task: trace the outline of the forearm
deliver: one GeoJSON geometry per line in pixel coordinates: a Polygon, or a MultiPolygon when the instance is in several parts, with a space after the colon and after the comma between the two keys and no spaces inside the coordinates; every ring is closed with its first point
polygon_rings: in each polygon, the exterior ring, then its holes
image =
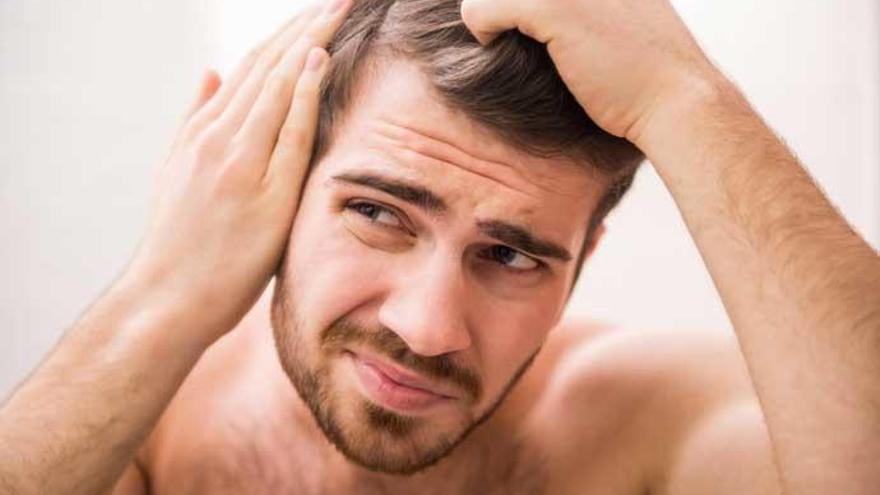
{"type": "Polygon", "coordinates": [[[733,87],[719,78],[716,84],[690,94],[681,104],[656,111],[636,138],[669,188],[711,274],[742,345],[770,429],[785,486],[792,493],[868,493],[880,486],[880,260],[876,252],[850,228],[783,143],[767,128],[733,87]]]}
{"type": "Polygon", "coordinates": [[[308,8],[251,51],[222,84],[216,74],[209,72],[164,164],[158,169],[155,200],[146,232],[124,278],[87,312],[28,381],[0,408],[0,491],[20,494],[103,493],[114,483],[205,349],[237,324],[264,291],[284,252],[311,157],[316,128],[321,83],[328,67],[327,47],[353,3],[346,0],[308,8]]]}
{"type": "Polygon", "coordinates": [[[171,301],[160,301],[161,293],[151,294],[140,285],[123,283],[115,286],[93,305],[64,337],[49,357],[0,409],[0,486],[17,494],[103,493],[111,487],[153,426],[206,345],[191,336],[197,334],[187,327],[184,313],[173,308],[171,301]]]}

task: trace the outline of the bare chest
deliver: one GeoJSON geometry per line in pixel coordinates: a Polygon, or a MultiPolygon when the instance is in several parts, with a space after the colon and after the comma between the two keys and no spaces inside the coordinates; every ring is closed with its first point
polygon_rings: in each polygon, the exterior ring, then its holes
{"type": "Polygon", "coordinates": [[[156,495],[173,494],[193,495],[210,494],[281,494],[312,495],[325,494],[392,495],[403,494],[438,495],[442,494],[481,495],[538,495],[547,493],[549,472],[544,457],[525,441],[500,440],[494,445],[460,447],[434,467],[412,476],[395,476],[357,471],[343,474],[329,468],[329,463],[306,448],[292,452],[265,445],[233,449],[231,445],[211,447],[199,456],[184,456],[179,461],[165,463],[166,469],[151,478],[151,493],[156,495]]]}

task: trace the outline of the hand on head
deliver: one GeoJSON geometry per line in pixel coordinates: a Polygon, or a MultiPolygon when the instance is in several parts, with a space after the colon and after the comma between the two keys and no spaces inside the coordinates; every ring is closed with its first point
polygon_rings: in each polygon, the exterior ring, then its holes
{"type": "Polygon", "coordinates": [[[324,49],[345,17],[351,1],[340,0],[303,12],[250,52],[223,84],[213,71],[206,74],[195,102],[180,129],[168,159],[158,172],[155,198],[148,230],[122,281],[149,289],[147,293],[158,299],[185,299],[176,306],[183,312],[200,311],[204,335],[210,342],[232,328],[253,304],[268,283],[283,253],[310,158],[316,125],[320,83],[329,59],[324,49]]]}
{"type": "Polygon", "coordinates": [[[638,145],[641,132],[659,107],[672,104],[682,95],[715,78],[717,71],[707,59],[668,0],[631,0],[617,1],[595,0],[463,0],[461,8],[464,22],[481,43],[488,44],[502,32],[515,29],[547,45],[548,50],[566,84],[592,119],[609,133],[626,138],[638,145]]]}

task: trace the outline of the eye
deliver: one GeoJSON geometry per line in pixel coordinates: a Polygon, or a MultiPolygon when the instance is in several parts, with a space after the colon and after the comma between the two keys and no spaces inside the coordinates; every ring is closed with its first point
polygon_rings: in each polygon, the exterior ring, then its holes
{"type": "Polygon", "coordinates": [[[384,227],[402,229],[404,226],[399,217],[391,210],[385,207],[372,203],[360,201],[347,204],[345,209],[349,209],[366,218],[372,223],[378,224],[384,227]]]}
{"type": "Polygon", "coordinates": [[[486,257],[499,263],[512,270],[525,272],[539,268],[542,263],[514,249],[504,245],[496,245],[489,248],[486,257]]]}

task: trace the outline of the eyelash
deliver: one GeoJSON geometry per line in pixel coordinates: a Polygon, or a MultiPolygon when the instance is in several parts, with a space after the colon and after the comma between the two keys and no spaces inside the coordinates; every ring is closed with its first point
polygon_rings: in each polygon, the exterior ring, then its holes
{"type": "Polygon", "coordinates": [[[504,245],[499,244],[491,246],[487,249],[488,255],[480,255],[485,259],[497,262],[500,265],[506,269],[514,273],[521,274],[531,273],[537,270],[543,269],[546,265],[542,260],[536,259],[517,250],[504,245]],[[522,256],[535,264],[534,268],[522,269],[513,268],[500,262],[496,257],[498,249],[505,249],[509,250],[513,253],[522,256]]]}
{"type": "MultiPolygon", "coordinates": [[[[378,222],[358,209],[365,206],[377,209],[379,213],[385,212],[393,215],[402,224],[406,224],[400,218],[397,212],[390,208],[375,203],[359,200],[355,201],[351,201],[343,207],[363,217],[372,224],[382,228],[397,230],[409,230],[402,227],[398,227],[392,226],[378,222]]],[[[545,262],[525,254],[518,250],[502,244],[496,244],[487,249],[488,253],[492,253],[499,248],[505,248],[534,262],[536,266],[530,269],[515,269],[503,264],[499,262],[498,264],[508,271],[519,274],[529,273],[547,267],[545,262]]],[[[481,255],[482,258],[498,262],[498,260],[491,255],[481,255]]]]}
{"type": "Polygon", "coordinates": [[[406,225],[400,218],[400,216],[392,209],[375,203],[363,201],[353,201],[345,205],[345,209],[350,210],[367,219],[370,223],[383,228],[395,230],[409,230],[402,227],[391,226],[381,223],[370,217],[357,208],[367,206],[375,209],[380,213],[384,212],[393,215],[402,225],[406,225]]]}

